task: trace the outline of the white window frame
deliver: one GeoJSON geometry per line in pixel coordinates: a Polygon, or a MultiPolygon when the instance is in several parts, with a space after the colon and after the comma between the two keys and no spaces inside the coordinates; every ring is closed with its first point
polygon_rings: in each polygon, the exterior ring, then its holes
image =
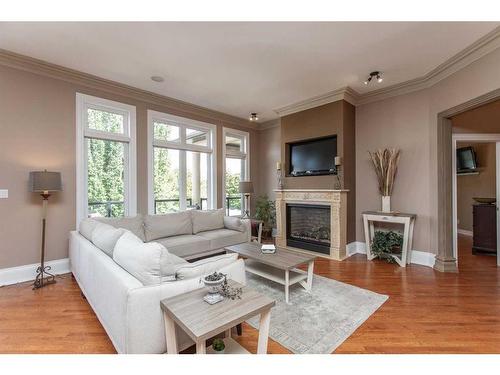
{"type": "MultiPolygon", "coordinates": [[[[237,158],[246,161],[243,163],[244,169],[244,181],[251,181],[250,170],[250,134],[247,132],[231,128],[223,127],[222,136],[222,190],[223,208],[227,211],[225,182],[226,168],[226,158],[237,158]],[[226,136],[233,136],[241,139],[243,151],[235,152],[227,152],[226,147],[226,136]]],[[[243,194],[241,194],[242,205],[241,203],[242,211],[242,216],[246,209],[247,209],[245,199],[243,199],[243,194]]]]}
{"type": "Polygon", "coordinates": [[[77,229],[80,222],[88,216],[87,155],[86,138],[116,141],[124,143],[125,147],[124,174],[124,212],[125,216],[132,216],[137,214],[136,160],[136,107],[131,105],[109,100],[80,93],[76,93],[76,125],[77,129],[76,144],[76,162],[77,176],[76,197],[77,201],[76,214],[76,221],[77,229]],[[124,118],[124,126],[123,133],[115,133],[97,130],[88,128],[87,111],[89,108],[105,111],[122,115],[124,118]]]}
{"type": "Polygon", "coordinates": [[[159,147],[180,150],[179,161],[179,190],[179,208],[181,211],[186,209],[186,178],[185,174],[186,168],[186,153],[181,151],[190,151],[206,153],[209,155],[207,167],[207,209],[213,209],[217,207],[217,159],[216,155],[217,145],[217,126],[212,124],[169,114],[152,110],[147,110],[148,124],[147,135],[148,141],[148,211],[151,215],[155,214],[154,203],[154,176],[153,169],[154,147],[159,147]],[[179,127],[180,137],[180,141],[169,141],[154,139],[154,121],[166,122],[169,124],[179,127]],[[194,129],[207,132],[207,146],[194,145],[186,143],[186,129],[194,129]]]}

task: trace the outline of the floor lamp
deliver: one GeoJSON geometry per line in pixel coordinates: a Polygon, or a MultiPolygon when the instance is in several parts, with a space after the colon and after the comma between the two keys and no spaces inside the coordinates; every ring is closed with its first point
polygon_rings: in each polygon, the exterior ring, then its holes
{"type": "Polygon", "coordinates": [[[62,187],[61,176],[60,172],[50,172],[46,171],[32,171],[29,175],[29,187],[31,192],[40,193],[43,199],[42,204],[42,233],[41,256],[41,262],[36,271],[37,275],[33,285],[33,289],[39,289],[46,285],[55,283],[55,276],[48,272],[52,268],[49,266],[45,266],[44,262],[45,254],[45,240],[46,222],[48,199],[51,195],[51,192],[61,191],[62,187]]]}
{"type": "Polygon", "coordinates": [[[254,191],[253,187],[253,183],[250,181],[241,181],[239,184],[239,189],[240,193],[244,194],[245,200],[245,209],[244,214],[241,219],[248,219],[250,218],[249,201],[250,196],[254,191]]]}

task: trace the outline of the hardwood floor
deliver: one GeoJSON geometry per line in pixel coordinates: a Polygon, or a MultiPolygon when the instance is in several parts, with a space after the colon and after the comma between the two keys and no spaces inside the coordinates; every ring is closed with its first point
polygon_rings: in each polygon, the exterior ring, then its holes
{"type": "MultiPolygon", "coordinates": [[[[322,259],[316,262],[315,273],[390,296],[389,300],[337,349],[335,353],[500,353],[500,269],[495,266],[496,257],[471,255],[470,238],[462,236],[459,240],[459,274],[438,273],[427,267],[412,265],[405,269],[379,261],[367,262],[364,256],[356,255],[343,262],[330,261],[322,259]]],[[[81,296],[79,288],[69,274],[58,278],[58,283],[33,292],[28,283],[0,288],[0,353],[115,353],[114,348],[89,305],[81,296]]],[[[242,336],[236,339],[251,352],[255,352],[257,344],[257,331],[245,323],[242,336]]],[[[287,353],[288,351],[273,340],[269,340],[269,353],[287,353]]]]}

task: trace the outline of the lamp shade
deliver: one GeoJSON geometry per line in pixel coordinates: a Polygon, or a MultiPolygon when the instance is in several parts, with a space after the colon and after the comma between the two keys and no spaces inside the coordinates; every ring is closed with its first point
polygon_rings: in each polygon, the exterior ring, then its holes
{"type": "Polygon", "coordinates": [[[241,181],[239,184],[239,189],[240,193],[249,194],[254,193],[253,184],[251,181],[241,181]]]}
{"type": "Polygon", "coordinates": [[[29,177],[29,188],[31,192],[57,191],[61,191],[62,189],[61,172],[50,172],[46,171],[34,171],[30,172],[29,177]]]}

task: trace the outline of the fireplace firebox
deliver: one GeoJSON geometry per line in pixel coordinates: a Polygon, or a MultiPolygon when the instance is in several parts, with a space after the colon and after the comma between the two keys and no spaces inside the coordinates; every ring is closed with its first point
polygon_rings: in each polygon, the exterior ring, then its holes
{"type": "Polygon", "coordinates": [[[330,254],[331,235],[330,230],[330,206],[326,205],[300,204],[286,203],[286,236],[287,246],[299,248],[325,254],[330,254]]]}

